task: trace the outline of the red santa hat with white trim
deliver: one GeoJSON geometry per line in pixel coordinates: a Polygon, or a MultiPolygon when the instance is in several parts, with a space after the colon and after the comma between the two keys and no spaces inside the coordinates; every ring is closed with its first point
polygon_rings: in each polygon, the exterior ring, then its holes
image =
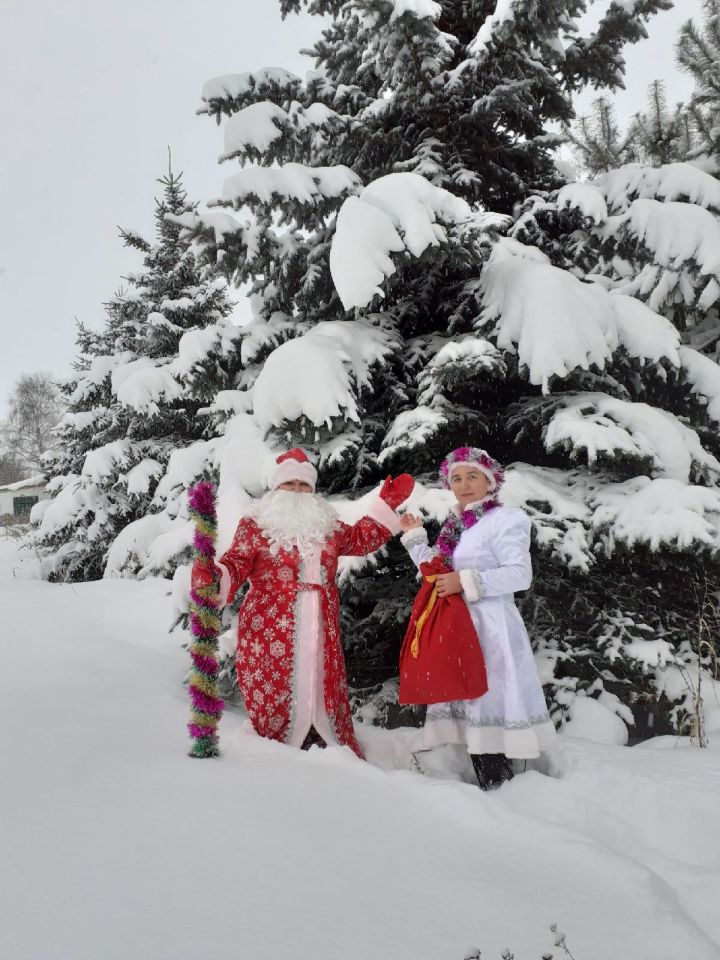
{"type": "Polygon", "coordinates": [[[307,483],[315,490],[317,479],[317,472],[305,453],[302,449],[296,447],[282,454],[276,458],[276,467],[271,479],[270,489],[275,490],[283,483],[295,480],[307,483]]]}

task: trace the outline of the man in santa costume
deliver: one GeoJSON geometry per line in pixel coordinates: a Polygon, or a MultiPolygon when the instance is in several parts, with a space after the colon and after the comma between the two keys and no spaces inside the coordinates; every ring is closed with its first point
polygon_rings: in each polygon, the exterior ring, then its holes
{"type": "MultiPolygon", "coordinates": [[[[395,510],[411,493],[414,481],[408,475],[386,480],[377,498],[369,504],[367,515],[352,526],[341,521],[332,506],[315,492],[317,472],[303,451],[296,448],[278,457],[269,492],[253,504],[240,521],[231,546],[218,563],[221,580],[220,597],[229,603],[246,580],[251,586],[240,608],[238,627],[237,670],[239,684],[253,728],[262,736],[300,747],[331,742],[350,747],[358,756],[363,756],[353,730],[339,622],[339,595],[335,580],[338,557],[367,555],[377,550],[401,529],[395,510]]],[[[202,569],[193,569],[193,586],[202,586],[203,573],[202,569]]]]}

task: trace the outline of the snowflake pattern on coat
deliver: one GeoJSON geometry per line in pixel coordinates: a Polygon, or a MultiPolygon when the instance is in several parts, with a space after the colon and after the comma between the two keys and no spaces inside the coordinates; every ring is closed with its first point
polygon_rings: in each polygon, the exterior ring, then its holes
{"type": "MultiPolygon", "coordinates": [[[[237,671],[239,684],[253,728],[262,736],[285,742],[291,740],[297,711],[297,608],[301,591],[309,587],[301,582],[302,559],[297,549],[272,551],[263,530],[253,519],[243,518],[238,525],[231,547],[219,560],[230,572],[231,584],[228,601],[232,600],[240,586],[247,580],[250,588],[241,606],[238,620],[237,671]]],[[[322,584],[311,587],[320,591],[323,628],[324,706],[330,727],[339,744],[348,746],[361,758],[362,753],[354,733],[350,708],[339,618],[339,595],[336,583],[337,561],[340,556],[360,556],[375,552],[391,538],[391,531],[369,516],[352,525],[340,522],[325,542],[321,557],[322,584]]]]}

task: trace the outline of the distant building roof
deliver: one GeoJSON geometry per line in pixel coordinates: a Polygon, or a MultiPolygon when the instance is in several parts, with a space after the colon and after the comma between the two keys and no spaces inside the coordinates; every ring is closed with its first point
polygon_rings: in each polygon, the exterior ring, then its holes
{"type": "Polygon", "coordinates": [[[45,486],[46,482],[46,478],[42,475],[35,475],[35,476],[9,484],[0,486],[0,491],[15,491],[37,486],[45,486]]]}

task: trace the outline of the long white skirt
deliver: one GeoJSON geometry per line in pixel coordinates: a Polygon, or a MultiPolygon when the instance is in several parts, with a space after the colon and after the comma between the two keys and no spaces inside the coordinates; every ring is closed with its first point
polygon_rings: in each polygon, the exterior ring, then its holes
{"type": "Polygon", "coordinates": [[[502,753],[511,758],[524,759],[535,758],[552,743],[556,731],[550,719],[526,629],[511,595],[502,597],[485,598],[468,604],[479,638],[487,669],[488,693],[477,699],[428,705],[425,725],[421,733],[418,749],[429,749],[443,744],[464,743],[471,754],[502,753]]]}

